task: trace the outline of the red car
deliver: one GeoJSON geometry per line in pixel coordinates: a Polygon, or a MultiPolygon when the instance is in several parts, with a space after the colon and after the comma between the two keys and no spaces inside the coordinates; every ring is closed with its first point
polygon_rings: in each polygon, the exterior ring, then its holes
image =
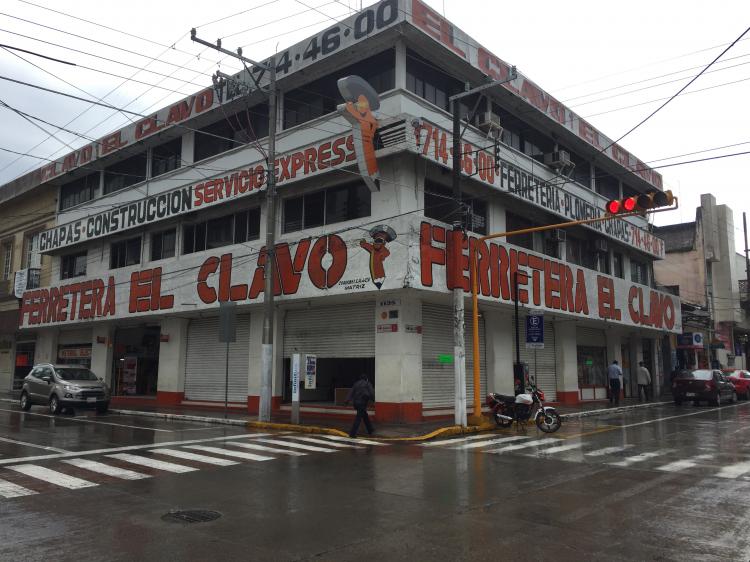
{"type": "Polygon", "coordinates": [[[723,372],[735,386],[738,397],[745,400],[750,399],[750,371],[735,369],[724,369],[723,372]]]}

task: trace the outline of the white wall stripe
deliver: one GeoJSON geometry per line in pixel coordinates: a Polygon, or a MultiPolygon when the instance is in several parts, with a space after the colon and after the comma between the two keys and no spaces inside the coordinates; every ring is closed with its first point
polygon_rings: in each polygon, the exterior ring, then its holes
{"type": "Polygon", "coordinates": [[[0,497],[8,498],[12,498],[25,496],[32,495],[38,493],[13,483],[4,480],[0,480],[0,497]]]}
{"type": "Polygon", "coordinates": [[[218,466],[229,466],[239,464],[238,462],[227,459],[219,458],[180,450],[165,448],[159,448],[157,449],[153,449],[149,452],[165,455],[172,457],[181,459],[201,462],[218,466]]]}
{"type": "Polygon", "coordinates": [[[715,475],[722,478],[736,478],[750,471],[750,461],[745,461],[724,467],[715,475]]]}
{"type": "Polygon", "coordinates": [[[88,459],[75,458],[73,459],[64,459],[62,462],[87,470],[101,474],[127,480],[134,480],[148,478],[151,476],[145,474],[95,461],[88,459]]]}
{"type": "Polygon", "coordinates": [[[308,453],[271,447],[254,443],[236,442],[230,442],[226,444],[235,447],[243,447],[241,448],[256,450],[282,454],[290,456],[306,456],[308,453]]]}
{"type": "Polygon", "coordinates": [[[389,444],[371,440],[338,436],[330,435],[322,435],[319,437],[329,440],[362,444],[370,445],[375,446],[388,446],[389,444]]]}
{"type": "Polygon", "coordinates": [[[216,447],[195,445],[185,447],[190,449],[213,453],[215,454],[229,456],[246,460],[261,461],[266,461],[275,460],[274,457],[259,455],[216,447]]]}
{"type": "Polygon", "coordinates": [[[552,438],[543,438],[538,440],[533,441],[514,445],[510,445],[496,449],[492,449],[485,451],[486,453],[499,454],[531,447],[535,447],[554,443],[562,441],[560,439],[552,438]]]}
{"type": "Polygon", "coordinates": [[[598,457],[620,452],[635,447],[631,444],[620,446],[615,446],[607,447],[600,449],[584,453],[585,456],[594,457],[598,457]]]}
{"type": "Polygon", "coordinates": [[[650,452],[642,453],[638,455],[627,457],[621,461],[608,463],[612,466],[621,467],[627,467],[633,464],[637,463],[642,462],[655,457],[660,456],[673,452],[673,450],[659,450],[650,452]]]}
{"type": "Polygon", "coordinates": [[[313,443],[321,445],[329,446],[338,448],[342,448],[363,449],[364,447],[352,444],[335,442],[331,442],[327,440],[320,439],[306,436],[288,435],[290,436],[285,436],[284,440],[291,439],[313,443]]]}
{"type": "Polygon", "coordinates": [[[43,467],[30,464],[23,464],[9,467],[9,469],[39,480],[41,480],[55,485],[69,489],[78,489],[97,486],[98,484],[43,467]]]}
{"type": "Polygon", "coordinates": [[[254,440],[256,441],[297,449],[310,451],[331,453],[338,452],[336,449],[332,449],[309,445],[305,445],[297,443],[275,439],[262,438],[254,440]]]}
{"type": "Polygon", "coordinates": [[[474,442],[462,445],[455,447],[448,447],[450,448],[460,450],[465,450],[479,448],[496,444],[512,442],[524,440],[528,440],[530,437],[522,436],[515,436],[511,437],[507,437],[499,438],[483,441],[474,442]]]}
{"type": "Polygon", "coordinates": [[[123,453],[107,455],[108,457],[138,465],[174,473],[185,473],[199,470],[195,468],[188,466],[176,464],[142,456],[123,453]]]}

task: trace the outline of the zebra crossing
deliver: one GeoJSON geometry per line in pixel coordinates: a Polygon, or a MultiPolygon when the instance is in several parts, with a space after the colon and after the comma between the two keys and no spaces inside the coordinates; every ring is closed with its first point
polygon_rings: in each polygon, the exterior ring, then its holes
{"type": "Polygon", "coordinates": [[[423,443],[422,448],[433,450],[473,451],[493,455],[516,454],[529,457],[555,457],[568,462],[587,463],[598,463],[619,468],[637,468],[669,473],[689,472],[716,478],[750,480],[750,455],[738,455],[734,453],[706,453],[700,449],[691,454],[682,452],[677,448],[664,448],[653,450],[639,451],[637,445],[632,443],[613,446],[596,447],[592,442],[585,442],[580,440],[549,437],[536,438],[527,436],[499,436],[496,434],[483,434],[423,443]]]}
{"type": "Polygon", "coordinates": [[[377,447],[387,447],[388,444],[371,440],[325,435],[312,437],[300,434],[258,434],[244,435],[177,442],[76,452],[65,452],[38,457],[17,458],[17,463],[7,460],[0,467],[0,501],[43,493],[60,489],[75,490],[94,487],[113,481],[134,481],[152,478],[159,475],[193,473],[204,469],[226,467],[252,462],[266,462],[288,457],[302,457],[313,454],[331,454],[377,447]]]}

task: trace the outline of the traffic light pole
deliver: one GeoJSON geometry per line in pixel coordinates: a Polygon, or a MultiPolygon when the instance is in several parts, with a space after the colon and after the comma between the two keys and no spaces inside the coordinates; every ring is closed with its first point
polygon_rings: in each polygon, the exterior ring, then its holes
{"type": "MultiPolygon", "coordinates": [[[[470,425],[481,425],[482,421],[481,412],[480,365],[478,306],[478,277],[476,253],[478,244],[488,240],[551,230],[568,228],[574,226],[601,222],[615,218],[623,218],[631,216],[644,216],[642,210],[625,213],[572,221],[492,234],[477,238],[475,244],[470,244],[470,257],[469,262],[471,282],[472,304],[473,360],[473,382],[474,386],[473,405],[475,414],[468,419],[470,425]]],[[[674,207],[649,211],[649,213],[654,213],[674,210],[678,208],[678,199],[673,197],[674,207]]],[[[514,299],[516,307],[518,299],[516,292],[514,299]]]]}

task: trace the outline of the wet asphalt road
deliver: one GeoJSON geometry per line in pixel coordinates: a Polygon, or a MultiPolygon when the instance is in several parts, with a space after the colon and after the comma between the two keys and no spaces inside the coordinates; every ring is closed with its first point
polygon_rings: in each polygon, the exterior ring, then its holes
{"type": "Polygon", "coordinates": [[[549,437],[531,428],[417,444],[378,444],[306,435],[248,432],[242,428],[88,413],[53,418],[40,408],[22,414],[14,403],[0,402],[0,560],[410,560],[747,560],[750,556],[750,402],[720,407],[666,406],[567,423],[559,433],[549,437]],[[217,510],[223,516],[212,522],[187,524],[163,521],[161,517],[173,509],[217,510]]]}

